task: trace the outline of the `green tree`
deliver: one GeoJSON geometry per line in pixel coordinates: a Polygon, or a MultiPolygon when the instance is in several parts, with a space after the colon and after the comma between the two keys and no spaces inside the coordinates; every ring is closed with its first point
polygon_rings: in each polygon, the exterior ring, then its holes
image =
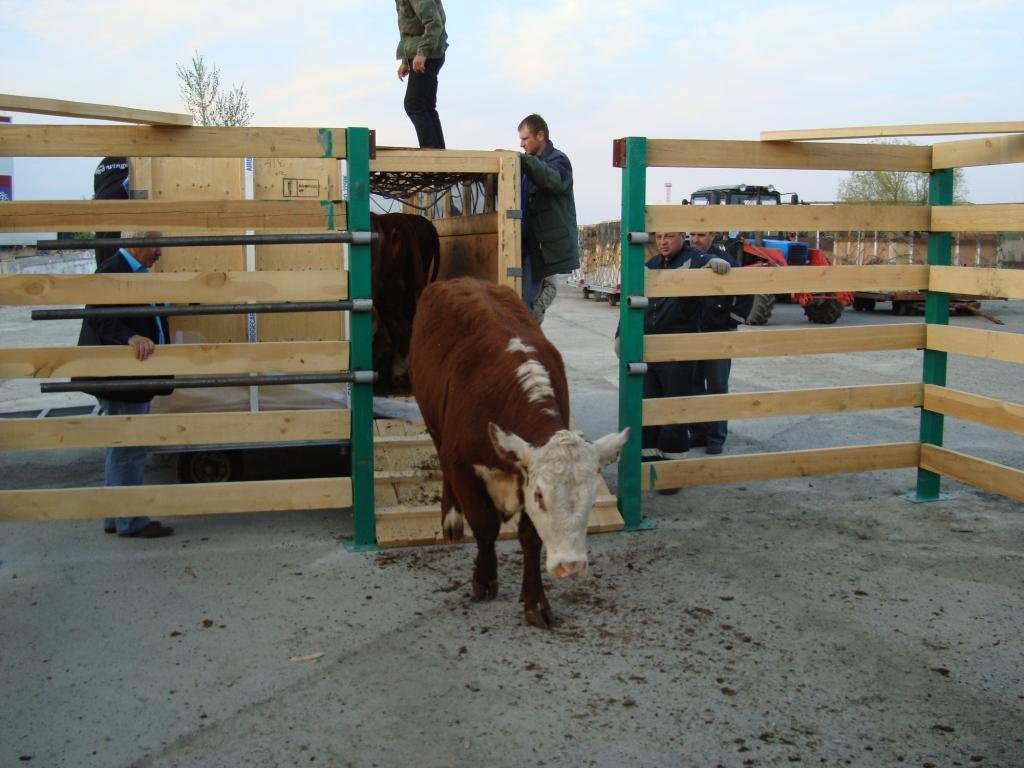
{"type": "Polygon", "coordinates": [[[180,94],[187,109],[192,115],[195,121],[204,126],[248,126],[253,118],[244,89],[244,83],[238,86],[232,85],[229,91],[222,93],[220,89],[220,69],[214,64],[207,65],[202,54],[196,50],[189,65],[175,64],[180,83],[180,94]]]}
{"type": "MultiPolygon", "coordinates": [[[[840,180],[837,195],[839,201],[846,203],[917,204],[923,205],[928,203],[929,177],[927,173],[907,171],[854,171],[846,178],[840,180]]],[[[962,168],[955,168],[953,184],[954,201],[960,203],[967,202],[968,189],[962,168]]],[[[896,139],[874,142],[879,144],[912,145],[911,141],[896,139]]]]}

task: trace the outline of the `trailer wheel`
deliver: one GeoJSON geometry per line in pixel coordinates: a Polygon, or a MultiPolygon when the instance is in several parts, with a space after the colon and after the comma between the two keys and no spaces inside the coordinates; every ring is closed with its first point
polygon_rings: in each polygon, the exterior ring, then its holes
{"type": "Polygon", "coordinates": [[[745,322],[749,325],[765,325],[771,316],[774,307],[776,302],[776,297],[772,294],[758,294],[753,296],[753,301],[751,309],[745,322]]]}
{"type": "Polygon", "coordinates": [[[854,298],[853,307],[855,311],[874,311],[876,305],[876,301],[872,299],[858,298],[854,298]]]}
{"type": "Polygon", "coordinates": [[[614,307],[619,303],[620,295],[617,293],[608,293],[608,301],[609,305],[614,307]]]}
{"type": "Polygon", "coordinates": [[[199,483],[224,482],[241,479],[243,464],[241,452],[237,451],[219,451],[213,450],[183,453],[179,455],[177,468],[178,478],[181,483],[199,483]]]}
{"type": "Polygon", "coordinates": [[[585,287],[582,289],[582,293],[584,300],[589,299],[592,293],[592,292],[589,288],[585,287]]]}
{"type": "Polygon", "coordinates": [[[834,323],[841,317],[843,309],[842,305],[834,299],[813,299],[803,307],[807,317],[812,323],[826,324],[830,324],[834,323]]]}

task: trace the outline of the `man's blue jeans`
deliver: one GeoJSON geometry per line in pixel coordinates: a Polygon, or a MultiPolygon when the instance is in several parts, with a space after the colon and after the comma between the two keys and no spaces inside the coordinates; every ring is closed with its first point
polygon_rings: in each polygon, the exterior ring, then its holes
{"type": "MultiPolygon", "coordinates": [[[[104,474],[105,486],[131,486],[143,484],[144,470],[147,458],[147,449],[143,447],[106,448],[104,474]]],[[[127,402],[98,398],[101,413],[105,415],[141,415],[148,414],[150,410],[150,402],[127,402]]],[[[115,532],[119,535],[128,535],[136,532],[150,523],[150,517],[119,517],[103,518],[103,530],[115,532]]]]}

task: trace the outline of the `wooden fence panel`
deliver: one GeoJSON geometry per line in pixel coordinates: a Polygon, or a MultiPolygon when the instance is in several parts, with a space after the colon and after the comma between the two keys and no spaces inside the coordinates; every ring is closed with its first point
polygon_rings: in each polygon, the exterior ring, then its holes
{"type": "Polygon", "coordinates": [[[928,206],[906,205],[894,206],[859,204],[830,204],[826,205],[748,205],[648,205],[645,214],[645,229],[652,232],[701,231],[790,231],[905,230],[929,230],[932,217],[928,206]]]}
{"type": "Polygon", "coordinates": [[[649,297],[735,295],[766,293],[821,292],[867,290],[923,290],[928,287],[929,269],[926,265],[884,266],[863,266],[779,268],[746,268],[732,269],[727,275],[716,275],[710,269],[694,270],[645,270],[645,294],[649,297]]]}
{"type": "Polygon", "coordinates": [[[1005,332],[929,324],[927,328],[926,336],[928,349],[1007,362],[1024,363],[1024,335],[1005,332]]]}
{"type": "Polygon", "coordinates": [[[995,463],[929,444],[922,444],[920,464],[922,468],[979,488],[1024,502],[1024,471],[1019,470],[995,463]]]}
{"type": "Polygon", "coordinates": [[[946,415],[950,417],[969,421],[1001,430],[1024,434],[1024,405],[995,399],[952,389],[929,384],[924,386],[923,407],[928,410],[946,415]]]}
{"type": "Polygon", "coordinates": [[[876,144],[836,144],[710,140],[666,140],[648,139],[647,144],[647,167],[840,170],[882,170],[927,172],[931,170],[931,147],[876,144]]]}
{"type": "Polygon", "coordinates": [[[1011,299],[1024,299],[1024,270],[1015,270],[984,268],[931,266],[929,274],[928,289],[934,291],[990,297],[1001,297],[1011,299]]]}

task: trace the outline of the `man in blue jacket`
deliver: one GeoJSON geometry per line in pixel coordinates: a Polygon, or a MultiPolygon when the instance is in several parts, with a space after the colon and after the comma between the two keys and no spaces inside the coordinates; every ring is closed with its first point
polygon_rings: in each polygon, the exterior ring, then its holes
{"type": "Polygon", "coordinates": [[[518,127],[521,149],[523,226],[522,237],[523,298],[528,310],[534,311],[534,304],[545,278],[556,274],[569,272],[579,267],[579,244],[573,188],[573,173],[569,158],[551,143],[547,122],[539,115],[531,114],[522,120],[518,127]]]}

